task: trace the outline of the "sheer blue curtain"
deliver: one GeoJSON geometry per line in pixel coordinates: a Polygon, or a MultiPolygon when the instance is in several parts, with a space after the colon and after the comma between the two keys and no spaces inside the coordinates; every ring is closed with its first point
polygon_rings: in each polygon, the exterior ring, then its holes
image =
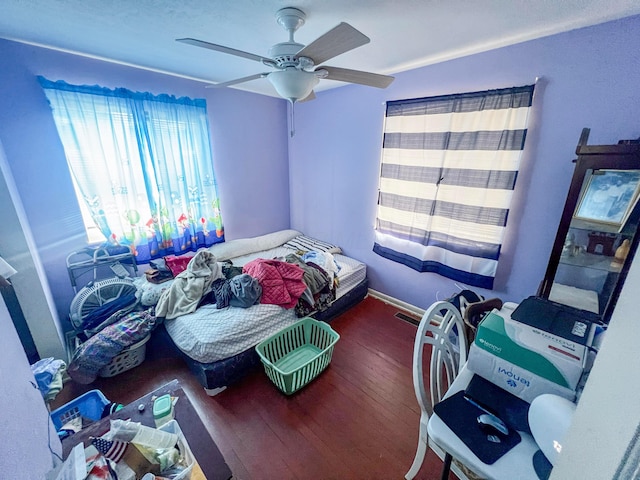
{"type": "Polygon", "coordinates": [[[527,130],[526,126],[534,89],[533,85],[505,89],[387,102],[375,236],[374,253],[422,272],[434,272],[472,286],[492,288],[527,130]]]}
{"type": "Polygon", "coordinates": [[[109,243],[130,246],[140,263],[169,254],[179,254],[224,241],[224,233],[213,167],[205,100],[135,92],[124,89],[112,90],[96,86],[76,86],[60,81],[55,82],[39,77],[53,110],[53,115],[76,187],[94,222],[109,243]]]}

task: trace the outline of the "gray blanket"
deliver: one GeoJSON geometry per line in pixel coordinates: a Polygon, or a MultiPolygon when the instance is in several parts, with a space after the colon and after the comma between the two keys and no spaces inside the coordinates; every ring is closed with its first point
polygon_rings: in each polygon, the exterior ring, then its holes
{"type": "Polygon", "coordinates": [[[186,270],[177,275],[170,288],[164,291],[161,295],[156,306],[156,316],[168,319],[173,319],[185,314],[195,311],[202,297],[210,291],[213,283],[216,279],[224,277],[215,257],[212,253],[206,250],[201,250],[194,255],[187,266],[186,270]]]}

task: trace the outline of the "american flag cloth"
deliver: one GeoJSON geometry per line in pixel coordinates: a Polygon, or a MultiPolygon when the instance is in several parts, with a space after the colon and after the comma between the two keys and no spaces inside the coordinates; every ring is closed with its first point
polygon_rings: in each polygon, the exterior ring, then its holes
{"type": "Polygon", "coordinates": [[[117,474],[113,470],[110,465],[110,461],[100,454],[99,453],[91,457],[87,458],[87,466],[91,465],[90,470],[86,478],[88,480],[118,480],[117,474]]]}
{"type": "Polygon", "coordinates": [[[128,444],[127,442],[119,441],[112,441],[106,440],[102,438],[93,438],[92,443],[100,453],[102,453],[106,458],[111,460],[117,463],[123,456],[127,448],[128,444]]]}

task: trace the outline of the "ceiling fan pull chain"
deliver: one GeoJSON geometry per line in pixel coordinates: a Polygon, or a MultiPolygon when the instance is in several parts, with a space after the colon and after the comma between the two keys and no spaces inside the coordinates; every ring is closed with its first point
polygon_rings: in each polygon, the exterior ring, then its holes
{"type": "Polygon", "coordinates": [[[295,102],[290,101],[291,106],[290,111],[290,137],[293,138],[295,134],[295,118],[294,114],[295,102]]]}

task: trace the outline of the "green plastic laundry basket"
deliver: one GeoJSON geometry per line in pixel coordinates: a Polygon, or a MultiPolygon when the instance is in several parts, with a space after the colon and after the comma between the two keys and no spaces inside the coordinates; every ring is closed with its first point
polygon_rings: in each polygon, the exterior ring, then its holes
{"type": "Polygon", "coordinates": [[[270,380],[285,394],[290,395],[299,390],[316,378],[330,363],[334,347],[340,337],[327,323],[306,317],[268,338],[256,346],[256,350],[264,366],[265,371],[270,380]]]}

